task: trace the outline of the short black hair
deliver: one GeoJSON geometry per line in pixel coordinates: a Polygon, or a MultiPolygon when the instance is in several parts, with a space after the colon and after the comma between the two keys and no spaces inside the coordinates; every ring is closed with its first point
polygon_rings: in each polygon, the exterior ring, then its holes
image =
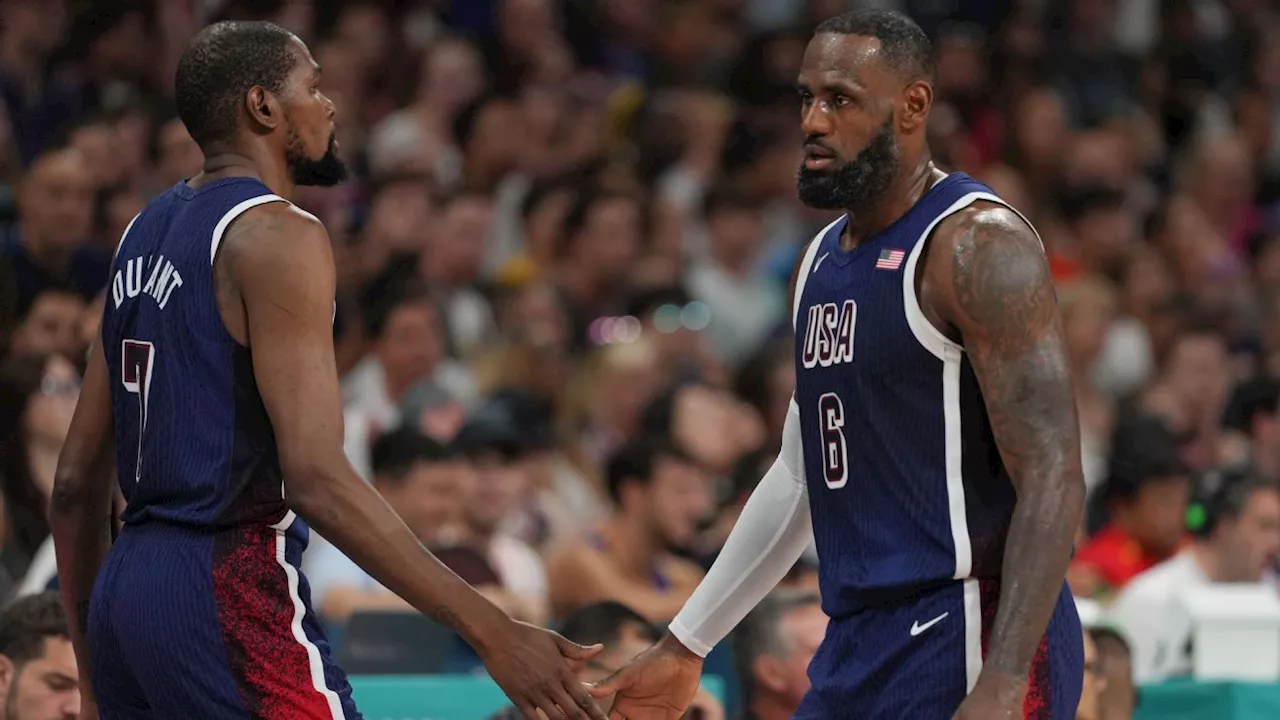
{"type": "Polygon", "coordinates": [[[570,641],[583,645],[603,644],[606,648],[621,639],[623,629],[629,625],[637,627],[640,631],[642,639],[652,643],[659,639],[659,634],[656,628],[637,612],[624,604],[613,601],[605,601],[584,606],[570,613],[564,620],[560,628],[560,634],[570,641]]]}
{"type": "Polygon", "coordinates": [[[690,456],[675,445],[662,438],[650,437],[641,437],[627,443],[617,450],[609,459],[606,466],[606,481],[609,494],[616,504],[620,504],[621,488],[626,482],[637,481],[647,484],[652,477],[655,465],[659,459],[670,459],[690,464],[694,462],[690,456]]]}
{"type": "Polygon", "coordinates": [[[1254,420],[1259,415],[1275,415],[1280,406],[1280,379],[1269,376],[1261,376],[1244,381],[1237,385],[1232,392],[1223,413],[1222,425],[1224,430],[1234,430],[1252,437],[1254,420]]]}
{"type": "Polygon", "coordinates": [[[1233,467],[1206,472],[1198,479],[1194,497],[1188,508],[1187,524],[1190,531],[1197,536],[1203,538],[1211,537],[1224,519],[1238,519],[1257,492],[1276,492],[1280,490],[1274,482],[1259,476],[1249,467],[1233,467]]]}
{"type": "Polygon", "coordinates": [[[818,25],[814,32],[815,36],[823,33],[874,37],[880,41],[881,49],[880,53],[890,66],[899,71],[926,78],[936,84],[937,72],[936,59],[932,44],[925,32],[908,15],[887,10],[861,9],[847,12],[824,21],[818,25]]]}
{"type": "Polygon", "coordinates": [[[429,308],[438,313],[439,309],[428,287],[414,276],[416,272],[416,256],[406,256],[392,259],[373,279],[366,283],[362,297],[363,312],[370,335],[375,338],[381,338],[392,315],[399,309],[412,306],[429,308]]]}
{"type": "Polygon", "coordinates": [[[57,592],[47,591],[20,598],[11,603],[0,615],[0,653],[18,665],[43,656],[45,638],[70,638],[67,620],[57,592]]]}
{"type": "Polygon", "coordinates": [[[177,112],[192,137],[203,149],[210,143],[228,140],[235,131],[238,105],[253,86],[260,86],[273,93],[282,93],[287,77],[298,60],[293,46],[297,39],[290,31],[271,23],[258,21],[243,22],[229,21],[213,24],[198,33],[185,48],[176,68],[174,98],[177,112]]]}
{"type": "Polygon", "coordinates": [[[733,643],[735,666],[744,699],[749,702],[754,699],[755,686],[754,667],[756,659],[765,656],[778,656],[789,651],[788,640],[782,633],[780,627],[782,620],[795,609],[821,605],[820,595],[804,591],[783,589],[773,591],[749,613],[733,634],[733,643]]]}
{"type": "Polygon", "coordinates": [[[599,206],[616,201],[630,202],[639,205],[639,198],[629,193],[613,189],[594,188],[578,193],[565,219],[561,239],[556,248],[556,258],[563,258],[568,256],[577,241],[577,235],[586,227],[594,210],[599,206]]]}
{"type": "Polygon", "coordinates": [[[392,480],[402,480],[414,466],[420,463],[441,462],[455,458],[458,454],[453,447],[440,443],[426,436],[410,426],[403,426],[379,436],[373,444],[371,452],[371,465],[375,476],[392,480]]]}

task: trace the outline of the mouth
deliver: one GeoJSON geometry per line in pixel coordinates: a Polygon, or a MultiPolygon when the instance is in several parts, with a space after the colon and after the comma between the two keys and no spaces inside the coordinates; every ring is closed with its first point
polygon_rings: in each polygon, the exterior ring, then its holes
{"type": "Polygon", "coordinates": [[[804,147],[805,152],[803,164],[806,169],[815,170],[821,170],[833,166],[836,162],[836,158],[835,154],[819,146],[810,144],[804,147]]]}

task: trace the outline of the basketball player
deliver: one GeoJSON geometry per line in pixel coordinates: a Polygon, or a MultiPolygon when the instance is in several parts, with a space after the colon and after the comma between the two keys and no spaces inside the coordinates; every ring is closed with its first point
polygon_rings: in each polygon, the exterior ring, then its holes
{"type": "Polygon", "coordinates": [[[83,392],[58,468],[52,512],[63,600],[72,613],[71,634],[81,668],[86,718],[358,718],[344,674],[332,662],[298,567],[310,523],[387,587],[473,644],[496,680],[526,717],[605,718],[567,663],[592,657],[600,648],[581,648],[552,633],[511,620],[429,555],[373,488],[357,476],[343,454],[341,405],[332,338],[335,274],[329,239],[321,223],[287,201],[297,184],[332,185],[344,176],[334,141],[333,104],[319,91],[320,69],[298,38],[267,23],[221,23],[194,37],[176,68],[177,111],[204,154],[203,172],[159,195],[126,229],[113,264],[99,347],[93,350],[83,392]],[[127,505],[119,538],[108,548],[111,491],[108,469],[114,465],[127,505]]]}
{"type": "Polygon", "coordinates": [[[813,533],[818,544],[822,605],[832,621],[810,669],[812,687],[795,716],[799,720],[1073,719],[1082,684],[1082,633],[1064,577],[1084,496],[1075,406],[1054,292],[1039,237],[1020,215],[973,178],[935,169],[925,142],[935,71],[930,44],[920,29],[903,14],[858,10],[821,23],[807,48],[798,81],[806,153],[798,178],[799,197],[812,207],[845,211],[803,251],[793,284],[797,390],[785,426],[782,451],[747,505],[716,563],[656,646],[593,691],[618,696],[611,718],[676,718],[695,689],[703,658],[788,571],[813,533]]]}

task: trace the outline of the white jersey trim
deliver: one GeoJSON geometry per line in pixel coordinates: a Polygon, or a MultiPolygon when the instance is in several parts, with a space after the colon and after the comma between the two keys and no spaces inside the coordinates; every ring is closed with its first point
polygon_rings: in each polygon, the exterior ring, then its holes
{"type": "Polygon", "coordinates": [[[130,221],[122,233],[120,238],[113,252],[112,261],[114,262],[117,257],[126,237],[133,226],[140,216],[142,212],[138,212],[130,221]]]}
{"type": "Polygon", "coordinates": [[[827,233],[845,217],[843,215],[831,222],[812,239],[804,251],[803,259],[796,278],[795,294],[793,300],[793,331],[798,331],[798,320],[805,286],[808,277],[812,271],[816,255],[827,233]]]}
{"type": "Polygon", "coordinates": [[[289,202],[283,198],[273,194],[265,194],[244,201],[234,206],[224,214],[215,227],[212,236],[211,244],[210,261],[212,265],[216,259],[219,247],[225,233],[230,224],[244,212],[256,206],[272,202],[289,202]]]}
{"type": "MultiPolygon", "coordinates": [[[[972,543],[967,524],[967,512],[963,476],[963,439],[961,418],[960,379],[964,348],[943,334],[924,314],[920,306],[915,287],[917,267],[928,239],[938,224],[948,217],[980,200],[995,203],[1012,210],[1036,233],[1034,228],[1024,215],[995,195],[985,192],[973,192],[959,198],[929,224],[911,249],[903,274],[904,309],[908,326],[918,342],[943,363],[943,387],[945,474],[949,516],[955,555],[955,579],[967,579],[973,570],[972,543]]],[[[977,619],[972,622],[966,617],[967,666],[969,670],[970,690],[975,677],[974,638],[970,636],[969,627],[980,633],[981,623],[976,586],[965,585],[966,612],[968,616],[971,593],[977,619]]],[[[981,668],[980,634],[976,652],[976,667],[981,668]]],[[[1037,240],[1044,244],[1036,232],[1037,240]]]]}
{"type": "Polygon", "coordinates": [[[339,695],[327,686],[324,674],[324,666],[318,647],[307,637],[303,624],[306,608],[299,594],[299,571],[286,560],[286,532],[298,516],[290,509],[281,521],[272,525],[276,532],[275,551],[275,559],[286,574],[289,593],[293,608],[291,630],[294,637],[304,649],[307,655],[313,688],[326,699],[332,717],[336,720],[346,720],[339,695]]]}
{"type": "Polygon", "coordinates": [[[966,579],[963,584],[966,686],[966,695],[974,689],[983,664],[982,648],[981,644],[982,628],[981,596],[979,582],[975,579],[966,579]]]}

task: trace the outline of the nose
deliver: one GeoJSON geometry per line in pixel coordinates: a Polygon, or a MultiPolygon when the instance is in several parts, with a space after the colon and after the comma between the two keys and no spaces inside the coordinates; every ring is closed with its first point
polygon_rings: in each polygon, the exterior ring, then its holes
{"type": "Polygon", "coordinates": [[[832,132],[832,126],[827,107],[823,102],[815,100],[803,109],[801,127],[803,133],[809,136],[826,137],[832,132]]]}

